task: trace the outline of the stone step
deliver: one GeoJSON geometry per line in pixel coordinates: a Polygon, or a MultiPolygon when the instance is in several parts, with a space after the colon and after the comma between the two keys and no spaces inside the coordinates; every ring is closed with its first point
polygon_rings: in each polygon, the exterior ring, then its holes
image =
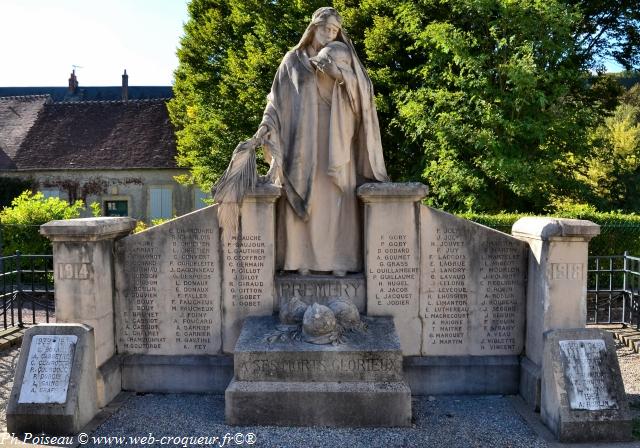
{"type": "Polygon", "coordinates": [[[347,382],[370,381],[375,382],[402,381],[402,354],[392,317],[362,318],[369,329],[363,333],[348,333],[346,343],[338,345],[317,345],[297,340],[266,342],[266,336],[274,331],[278,322],[276,316],[248,317],[234,351],[234,371],[235,379],[241,381],[304,381],[309,382],[338,381],[347,382]]]}
{"type": "Polygon", "coordinates": [[[364,274],[360,273],[350,274],[340,277],[329,275],[302,275],[291,273],[279,274],[275,276],[275,285],[277,298],[276,302],[278,306],[283,302],[295,297],[308,304],[318,303],[324,305],[332,298],[337,297],[349,298],[358,308],[361,313],[365,313],[366,301],[366,288],[364,274]]]}
{"type": "Polygon", "coordinates": [[[250,382],[233,380],[225,392],[225,415],[227,424],[234,425],[320,426],[345,427],[387,427],[411,425],[411,391],[405,382],[387,382],[383,383],[361,382],[349,382],[345,383],[333,382],[250,382]]]}

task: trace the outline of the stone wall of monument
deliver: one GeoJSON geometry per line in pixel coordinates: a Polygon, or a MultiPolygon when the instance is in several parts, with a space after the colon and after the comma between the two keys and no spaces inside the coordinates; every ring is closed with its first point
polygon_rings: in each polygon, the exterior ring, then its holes
{"type": "Polygon", "coordinates": [[[208,207],[136,234],[128,236],[116,242],[116,324],[118,352],[122,354],[149,354],[158,355],[215,354],[220,353],[222,345],[221,322],[221,281],[219,229],[215,207],[208,207]]]}
{"type": "Polygon", "coordinates": [[[429,207],[420,206],[421,276],[420,301],[420,313],[423,324],[422,335],[422,355],[517,355],[522,352],[524,340],[526,304],[525,293],[528,251],[526,243],[500,232],[429,207]]]}

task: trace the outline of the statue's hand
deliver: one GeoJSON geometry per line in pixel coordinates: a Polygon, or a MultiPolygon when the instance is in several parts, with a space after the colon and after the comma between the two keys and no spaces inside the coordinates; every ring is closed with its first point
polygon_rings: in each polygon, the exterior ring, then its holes
{"type": "Polygon", "coordinates": [[[276,184],[277,181],[279,177],[279,170],[277,164],[272,160],[270,167],[268,171],[265,176],[259,176],[259,182],[261,183],[272,184],[276,184]]]}
{"type": "Polygon", "coordinates": [[[262,141],[267,135],[269,131],[268,127],[265,125],[261,125],[256,133],[255,132],[254,138],[260,141],[262,141]]]}
{"type": "Polygon", "coordinates": [[[334,62],[329,62],[331,63],[324,64],[322,68],[323,72],[335,80],[341,82],[343,81],[343,77],[341,72],[338,68],[334,62]]]}

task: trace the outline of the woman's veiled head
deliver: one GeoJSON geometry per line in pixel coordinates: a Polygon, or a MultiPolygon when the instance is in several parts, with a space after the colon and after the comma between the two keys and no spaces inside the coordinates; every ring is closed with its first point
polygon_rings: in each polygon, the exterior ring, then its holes
{"type": "Polygon", "coordinates": [[[342,19],[336,10],[331,7],[321,7],[313,13],[311,21],[304,33],[296,48],[303,48],[312,44],[317,47],[322,48],[328,43],[337,39],[342,41],[342,19]]]}

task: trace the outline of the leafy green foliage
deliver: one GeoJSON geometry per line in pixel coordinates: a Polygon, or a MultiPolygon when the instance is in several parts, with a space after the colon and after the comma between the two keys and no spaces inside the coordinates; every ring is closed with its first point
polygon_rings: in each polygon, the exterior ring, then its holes
{"type": "Polygon", "coordinates": [[[0,213],[0,231],[2,231],[3,247],[3,255],[11,255],[18,250],[25,254],[51,254],[51,241],[39,235],[39,226],[51,220],[71,219],[79,217],[84,205],[82,201],[77,201],[72,205],[58,198],[51,197],[45,199],[42,193],[33,193],[26,191],[13,200],[10,207],[5,207],[0,213]]]}
{"type": "Polygon", "coordinates": [[[595,202],[602,209],[621,209],[631,211],[640,210],[640,108],[627,104],[622,103],[615,110],[612,115],[605,118],[603,123],[592,131],[591,136],[592,152],[586,160],[586,167],[581,171],[577,172],[577,177],[588,185],[595,196],[595,202]]]}
{"type": "Polygon", "coordinates": [[[89,206],[91,210],[91,213],[93,217],[99,217],[102,215],[102,211],[100,203],[93,201],[95,202],[91,202],[89,206]]]}

